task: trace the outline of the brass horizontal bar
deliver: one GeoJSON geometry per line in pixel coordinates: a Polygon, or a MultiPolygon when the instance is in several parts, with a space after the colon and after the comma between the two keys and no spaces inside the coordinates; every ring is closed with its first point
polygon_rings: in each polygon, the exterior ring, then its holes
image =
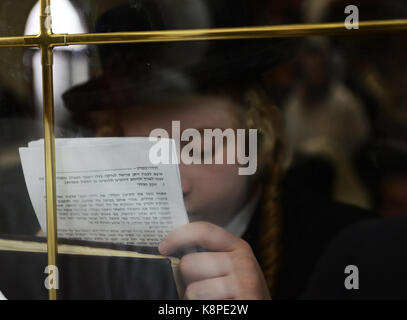
{"type": "Polygon", "coordinates": [[[37,36],[32,35],[28,36],[8,37],[0,37],[0,47],[39,47],[38,41],[39,37],[37,36]]]}
{"type": "Polygon", "coordinates": [[[407,31],[407,19],[402,20],[375,21],[361,22],[358,29],[347,30],[344,23],[304,24],[255,27],[228,28],[212,29],[181,30],[159,31],[135,32],[125,32],[90,34],[70,34],[66,35],[66,43],[62,44],[54,44],[55,46],[62,45],[106,44],[123,43],[158,42],[187,41],[218,40],[264,38],[283,38],[294,37],[317,36],[353,36],[358,35],[384,32],[407,31]]]}
{"type": "Polygon", "coordinates": [[[407,31],[407,19],[401,20],[373,21],[364,22],[360,22],[359,29],[346,30],[344,23],[302,24],[255,27],[227,28],[211,29],[180,30],[131,32],[103,33],[79,34],[50,34],[46,37],[41,37],[34,35],[15,37],[0,37],[0,47],[38,47],[46,41],[51,47],[70,45],[97,44],[131,43],[148,42],[194,41],[205,40],[251,39],[252,38],[278,38],[295,37],[318,36],[349,36],[362,35],[385,32],[407,31]]]}

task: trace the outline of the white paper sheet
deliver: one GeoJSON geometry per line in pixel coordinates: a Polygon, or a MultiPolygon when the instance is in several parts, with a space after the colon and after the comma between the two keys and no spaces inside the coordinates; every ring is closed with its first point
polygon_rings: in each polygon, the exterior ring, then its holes
{"type": "MultiPolygon", "coordinates": [[[[179,226],[188,223],[188,219],[183,200],[179,170],[177,164],[165,164],[153,165],[149,158],[150,148],[158,141],[148,138],[85,138],[81,139],[56,139],[56,151],[58,234],[59,238],[75,239],[155,247],[170,231],[179,226]]],[[[46,213],[43,140],[30,142],[28,148],[20,148],[20,155],[28,192],[42,230],[46,233],[46,213]]],[[[168,140],[172,156],[176,157],[175,144],[173,140],[168,140]]]]}

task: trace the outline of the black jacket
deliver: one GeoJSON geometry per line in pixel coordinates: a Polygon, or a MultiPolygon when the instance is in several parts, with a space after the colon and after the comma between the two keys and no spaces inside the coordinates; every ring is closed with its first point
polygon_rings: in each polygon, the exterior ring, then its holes
{"type": "Polygon", "coordinates": [[[319,262],[312,277],[308,287],[303,296],[304,299],[350,299],[354,300],[375,299],[407,299],[407,277],[406,273],[407,267],[407,215],[384,218],[356,224],[343,231],[331,244],[319,262]],[[345,279],[350,276],[348,280],[353,285],[351,289],[345,287],[345,279]],[[345,272],[345,267],[350,266],[356,266],[357,270],[345,272]]]}

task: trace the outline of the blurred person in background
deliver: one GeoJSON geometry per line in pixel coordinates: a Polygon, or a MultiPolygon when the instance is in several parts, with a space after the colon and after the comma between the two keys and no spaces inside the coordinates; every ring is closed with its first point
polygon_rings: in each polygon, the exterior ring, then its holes
{"type": "Polygon", "coordinates": [[[342,231],[329,245],[319,261],[301,299],[312,300],[407,300],[407,279],[406,275],[407,261],[407,252],[405,248],[407,241],[407,215],[400,215],[367,221],[352,225],[342,231]]]}
{"type": "Polygon", "coordinates": [[[363,182],[354,164],[354,156],[369,139],[370,125],[361,100],[340,80],[344,70],[337,69],[340,61],[327,38],[306,38],[297,55],[292,61],[298,67],[292,67],[290,73],[282,73],[292,78],[292,87],[283,104],[283,111],[288,152],[287,167],[282,187],[283,227],[283,261],[281,269],[282,296],[290,298],[299,296],[304,288],[309,275],[312,271],[319,256],[325,249],[327,245],[338,232],[350,224],[376,216],[369,210],[373,205],[368,189],[363,182]],[[311,234],[304,230],[312,230],[311,234]]]}
{"type": "Polygon", "coordinates": [[[296,85],[283,106],[289,155],[295,165],[296,157],[304,156],[321,161],[325,160],[332,168],[331,181],[325,178],[325,186],[315,186],[322,190],[330,190],[330,197],[334,200],[367,209],[371,207],[368,195],[353,166],[352,159],[354,154],[367,140],[369,136],[369,123],[360,100],[338,79],[338,73],[334,65],[333,59],[335,55],[331,49],[329,40],[325,38],[311,38],[306,40],[298,58],[300,73],[296,85]]]}
{"type": "Polygon", "coordinates": [[[361,152],[357,161],[360,173],[374,200],[374,207],[379,215],[385,217],[402,214],[407,214],[407,148],[405,144],[391,140],[380,140],[366,146],[361,152]]]}
{"type": "MultiPolygon", "coordinates": [[[[407,120],[406,95],[405,61],[407,46],[406,36],[402,33],[395,33],[390,35],[382,35],[333,39],[334,47],[346,60],[346,69],[344,73],[344,80],[349,88],[356,92],[365,105],[367,114],[371,123],[373,139],[390,139],[401,142],[406,143],[407,139],[407,132],[405,124],[407,120]]],[[[358,6],[361,20],[399,19],[407,17],[407,3],[402,0],[381,1],[377,0],[359,0],[354,4],[358,6]]],[[[326,5],[319,15],[321,21],[336,21],[341,18],[339,9],[345,5],[346,1],[336,1],[330,5],[326,5]]]]}
{"type": "MultiPolygon", "coordinates": [[[[382,35],[333,39],[333,45],[335,49],[345,59],[344,82],[362,100],[370,123],[371,135],[366,145],[359,149],[354,156],[354,162],[360,175],[368,189],[373,209],[382,215],[403,212],[405,188],[405,174],[407,166],[405,155],[405,151],[407,147],[407,97],[406,64],[407,40],[404,33],[395,33],[390,35],[382,35]]],[[[360,0],[353,3],[358,6],[361,20],[398,19],[407,17],[407,3],[402,0],[381,1],[377,0],[360,0]]],[[[319,21],[339,21],[342,17],[341,9],[347,5],[346,1],[338,0],[324,5],[318,13],[319,21]]]]}
{"type": "MultiPolygon", "coordinates": [[[[395,33],[391,35],[381,35],[332,39],[333,48],[343,59],[343,80],[347,87],[354,92],[363,103],[365,113],[370,124],[371,132],[369,139],[357,149],[352,160],[369,193],[372,208],[381,218],[374,221],[361,223],[348,228],[335,238],[319,262],[303,297],[309,299],[405,299],[407,291],[407,278],[405,274],[407,259],[405,252],[407,222],[404,216],[407,212],[406,200],[407,190],[407,160],[406,156],[407,136],[406,80],[405,73],[406,42],[405,35],[395,33]],[[359,290],[346,290],[344,283],[347,276],[344,272],[347,265],[357,266],[360,275],[359,290]]],[[[359,8],[360,21],[391,19],[404,19],[407,15],[407,3],[403,0],[359,0],[351,3],[359,8]]],[[[306,20],[311,23],[344,21],[343,9],[350,3],[342,0],[329,1],[309,0],[305,8],[306,20]]]]}
{"type": "Polygon", "coordinates": [[[394,215],[407,214],[407,151],[405,147],[403,147],[402,155],[397,154],[397,159],[393,158],[388,165],[381,176],[379,187],[378,210],[379,214],[383,216],[390,216],[394,215]]]}

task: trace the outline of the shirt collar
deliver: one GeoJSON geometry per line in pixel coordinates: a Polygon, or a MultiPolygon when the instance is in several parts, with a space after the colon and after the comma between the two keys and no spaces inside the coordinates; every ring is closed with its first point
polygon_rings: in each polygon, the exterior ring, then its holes
{"type": "Polygon", "coordinates": [[[255,212],[261,197],[262,191],[261,187],[257,192],[248,202],[236,216],[226,225],[225,229],[232,233],[238,237],[242,237],[246,231],[253,216],[255,212]]]}

